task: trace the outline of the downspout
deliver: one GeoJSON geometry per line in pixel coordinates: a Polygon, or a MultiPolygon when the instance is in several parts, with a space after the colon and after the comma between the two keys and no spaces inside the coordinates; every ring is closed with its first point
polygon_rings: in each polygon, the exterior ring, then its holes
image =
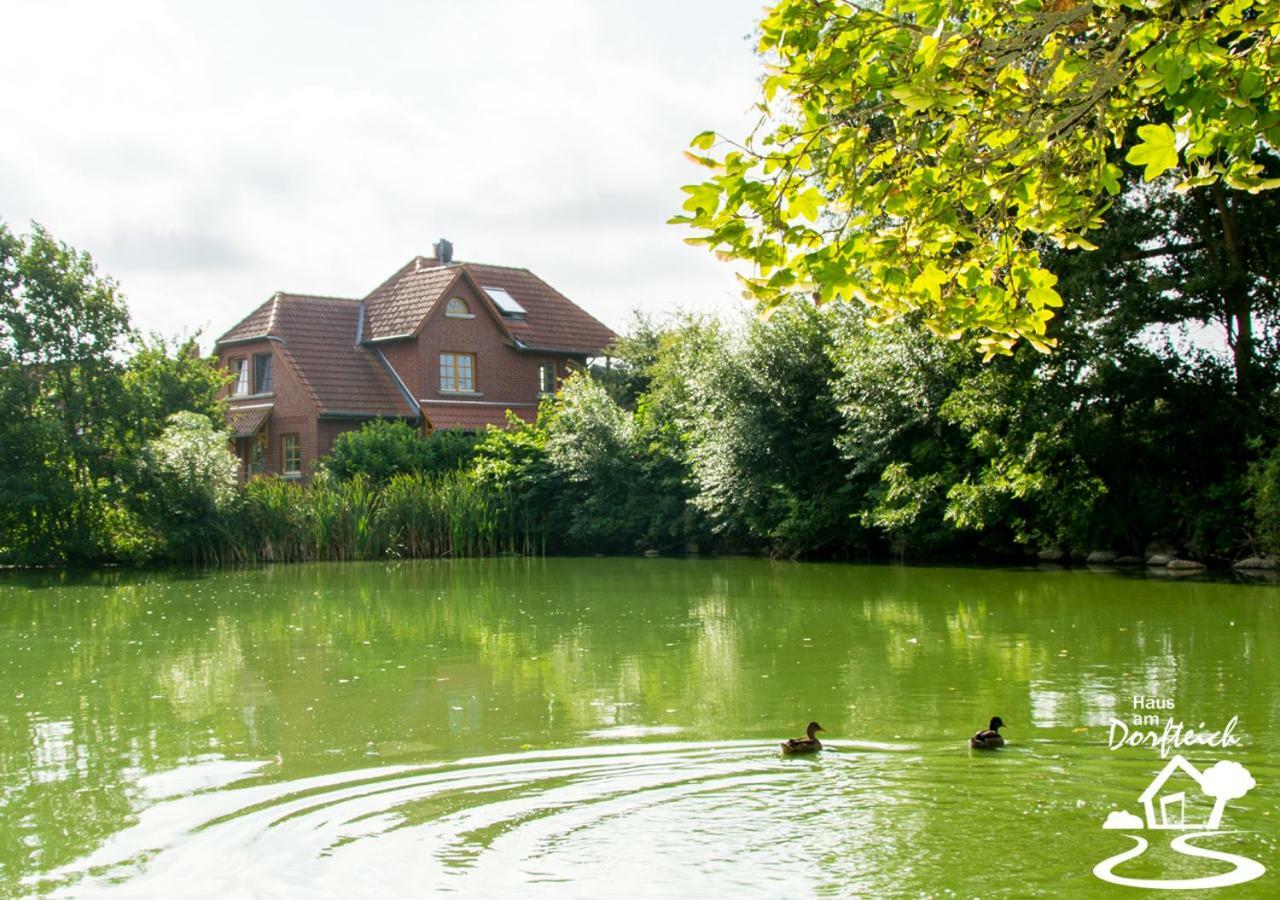
{"type": "Polygon", "coordinates": [[[421,408],[398,373],[386,358],[380,348],[372,344],[363,344],[363,327],[365,316],[365,304],[362,300],[359,307],[356,340],[356,347],[372,352],[381,366],[396,386],[402,397],[415,413],[415,426],[420,426],[423,419],[423,413],[421,408]]]}

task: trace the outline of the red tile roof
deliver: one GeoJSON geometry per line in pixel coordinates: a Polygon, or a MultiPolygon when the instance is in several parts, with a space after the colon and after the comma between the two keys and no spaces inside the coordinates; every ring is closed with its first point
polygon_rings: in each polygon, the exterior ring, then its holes
{"type": "Polygon", "coordinates": [[[472,263],[460,264],[481,288],[492,287],[504,289],[527,311],[523,319],[503,317],[504,323],[518,341],[531,348],[577,352],[587,355],[598,355],[616,339],[614,332],[527,269],[472,263]]]}
{"type": "Polygon", "coordinates": [[[264,338],[273,339],[295,372],[312,394],[322,415],[419,416],[418,408],[405,395],[378,350],[356,345],[356,338],[361,309],[361,300],[278,293],[219,339],[218,344],[264,338]]]}
{"type": "Polygon", "coordinates": [[[271,317],[275,307],[276,295],[258,307],[219,338],[216,343],[221,344],[264,337],[268,336],[271,317]]]}
{"type": "Polygon", "coordinates": [[[228,426],[232,437],[248,437],[257,433],[264,426],[272,411],[272,405],[245,408],[230,407],[227,412],[228,426]]]}
{"type": "Polygon", "coordinates": [[[370,340],[414,335],[426,316],[459,276],[459,271],[452,267],[419,266],[416,259],[403,268],[394,276],[367,296],[365,300],[366,318],[364,326],[364,339],[370,340]]]}
{"type": "Polygon", "coordinates": [[[509,409],[525,421],[532,422],[536,419],[537,407],[532,404],[507,404],[499,402],[439,402],[425,401],[421,405],[433,428],[439,430],[454,428],[471,431],[478,431],[489,425],[504,427],[507,422],[506,413],[509,409]]]}
{"type": "Polygon", "coordinates": [[[449,290],[458,277],[469,277],[477,288],[500,288],[508,292],[527,312],[523,318],[504,316],[494,309],[495,315],[518,344],[531,349],[560,351],[591,356],[600,354],[617,337],[610,329],[527,269],[463,262],[440,265],[433,259],[416,257],[366,297],[365,340],[375,340],[413,335],[434,306],[449,290]]]}

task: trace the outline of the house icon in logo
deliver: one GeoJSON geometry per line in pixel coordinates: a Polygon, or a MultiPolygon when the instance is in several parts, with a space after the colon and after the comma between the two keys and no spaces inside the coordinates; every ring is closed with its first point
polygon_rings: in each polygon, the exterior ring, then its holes
{"type": "Polygon", "coordinates": [[[1242,797],[1255,786],[1254,780],[1243,766],[1235,762],[1221,761],[1202,772],[1180,755],[1174,755],[1139,797],[1145,809],[1146,827],[1150,829],[1212,831],[1219,828],[1227,802],[1242,797]],[[1197,799],[1202,796],[1212,799],[1215,803],[1204,820],[1188,819],[1188,800],[1192,801],[1192,814],[1197,799]],[[1199,792],[1188,797],[1189,789],[1199,792]]]}
{"type": "Polygon", "coordinates": [[[1217,822],[1209,824],[1186,821],[1187,789],[1193,787],[1204,793],[1203,775],[1197,768],[1180,755],[1174,755],[1138,798],[1145,808],[1147,828],[1186,830],[1192,829],[1211,830],[1217,828],[1217,822]],[[1192,783],[1187,783],[1186,778],[1178,777],[1180,773],[1189,777],[1192,783]]]}

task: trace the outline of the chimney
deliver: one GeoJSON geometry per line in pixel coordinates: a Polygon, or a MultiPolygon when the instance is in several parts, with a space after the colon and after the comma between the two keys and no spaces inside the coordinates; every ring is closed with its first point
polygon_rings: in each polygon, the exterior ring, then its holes
{"type": "Polygon", "coordinates": [[[453,254],[453,246],[451,242],[444,238],[440,238],[434,245],[436,259],[439,264],[446,265],[452,262],[453,254]]]}

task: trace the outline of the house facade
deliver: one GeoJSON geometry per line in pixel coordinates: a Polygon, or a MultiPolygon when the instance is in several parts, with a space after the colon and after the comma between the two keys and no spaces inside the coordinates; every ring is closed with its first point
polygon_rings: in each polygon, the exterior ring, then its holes
{"type": "Polygon", "coordinates": [[[289,478],[309,478],[338,435],[377,418],[402,420],[425,430],[455,428],[472,431],[505,424],[508,411],[532,422],[541,397],[552,392],[572,368],[602,354],[616,337],[612,331],[527,269],[454,261],[448,241],[438,243],[434,258],[416,257],[362,299],[276,293],[216,341],[214,354],[233,377],[226,394],[229,427],[244,477],[273,473],[289,478]]]}

